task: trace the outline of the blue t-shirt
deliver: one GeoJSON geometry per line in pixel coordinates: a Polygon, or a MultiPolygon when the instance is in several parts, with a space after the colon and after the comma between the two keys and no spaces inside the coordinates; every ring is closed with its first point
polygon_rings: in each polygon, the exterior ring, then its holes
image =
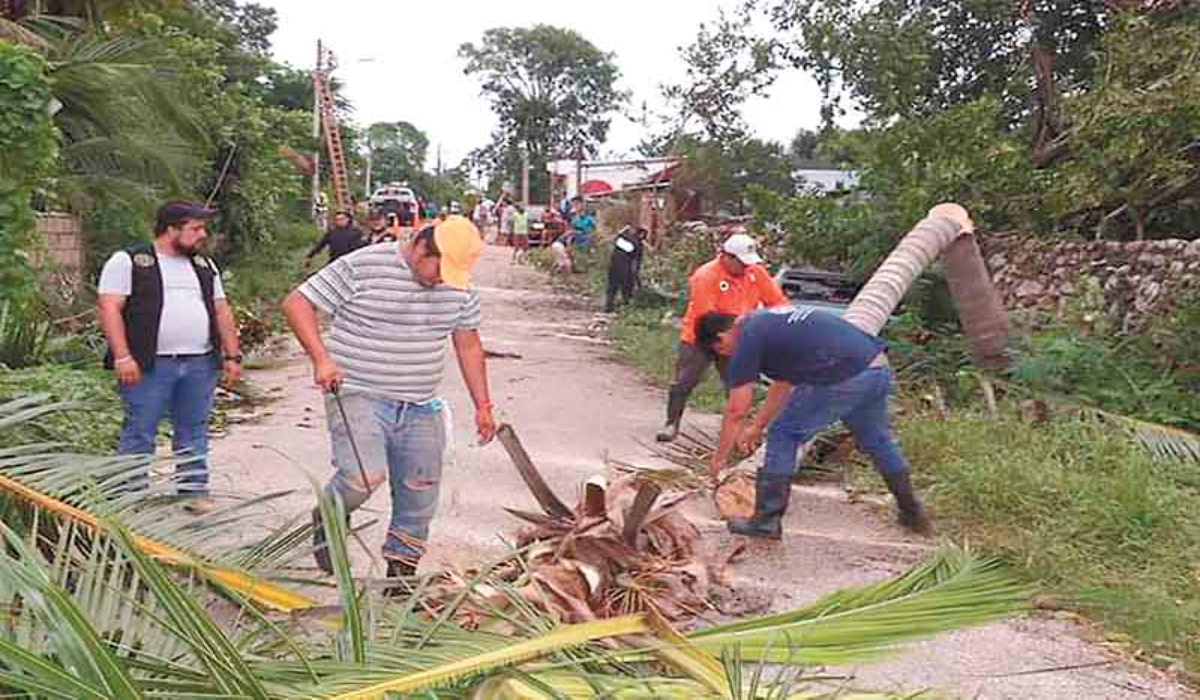
{"type": "Polygon", "coordinates": [[[736,349],[728,367],[726,380],[729,387],[734,388],[756,381],[760,375],[794,384],[829,385],[839,383],[862,372],[887,347],[884,342],[834,315],[809,308],[779,307],[750,313],[741,322],[736,349]]]}
{"type": "Polygon", "coordinates": [[[593,232],[596,226],[594,218],[588,214],[581,214],[575,216],[572,222],[572,226],[574,230],[580,233],[589,234],[593,232]]]}

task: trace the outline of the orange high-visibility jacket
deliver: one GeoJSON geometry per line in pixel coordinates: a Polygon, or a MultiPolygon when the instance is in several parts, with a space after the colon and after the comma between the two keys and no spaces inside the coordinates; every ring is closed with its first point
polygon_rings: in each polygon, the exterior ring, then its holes
{"type": "Polygon", "coordinates": [[[680,342],[688,344],[696,344],[696,322],[707,313],[717,312],[739,316],[757,309],[785,305],[790,302],[766,270],[761,265],[748,265],[742,277],[734,277],[726,271],[719,256],[695,269],[689,279],[688,288],[688,301],[680,332],[680,342]]]}

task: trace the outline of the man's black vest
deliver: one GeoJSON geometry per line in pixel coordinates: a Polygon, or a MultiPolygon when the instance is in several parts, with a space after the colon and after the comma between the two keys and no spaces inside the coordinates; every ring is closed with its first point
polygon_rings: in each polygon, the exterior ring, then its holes
{"type": "MultiPolygon", "coordinates": [[[[122,311],[130,353],[144,372],[153,368],[157,354],[159,326],[164,306],[164,292],[162,276],[155,248],[150,244],[141,244],[125,250],[132,260],[131,291],[122,311]]],[[[208,257],[191,255],[190,260],[200,285],[203,301],[208,314],[209,337],[211,348],[219,352],[219,337],[217,329],[214,296],[215,278],[218,274],[216,266],[208,257]]],[[[105,366],[112,369],[113,359],[110,351],[105,360],[105,366]]],[[[214,352],[214,361],[220,362],[216,359],[219,353],[214,352]]]]}

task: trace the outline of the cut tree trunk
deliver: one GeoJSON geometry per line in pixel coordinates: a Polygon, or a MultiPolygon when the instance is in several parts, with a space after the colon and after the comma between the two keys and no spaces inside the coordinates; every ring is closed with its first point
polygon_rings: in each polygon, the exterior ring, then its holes
{"type": "Polygon", "coordinates": [[[992,283],[974,235],[974,225],[965,209],[957,204],[938,204],[906,235],[869,280],[849,306],[843,318],[871,335],[877,335],[914,282],[935,259],[942,256],[946,266],[948,281],[977,363],[986,368],[997,369],[1008,365],[1006,350],[1010,329],[1008,318],[999,294],[992,283]]]}

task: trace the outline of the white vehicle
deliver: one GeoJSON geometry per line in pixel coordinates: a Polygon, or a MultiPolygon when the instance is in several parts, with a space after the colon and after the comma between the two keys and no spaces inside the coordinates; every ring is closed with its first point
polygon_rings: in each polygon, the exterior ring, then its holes
{"type": "Polygon", "coordinates": [[[376,208],[393,208],[398,209],[400,205],[413,205],[417,204],[417,198],[413,190],[404,183],[389,183],[375,190],[370,199],[370,204],[376,208]]]}

